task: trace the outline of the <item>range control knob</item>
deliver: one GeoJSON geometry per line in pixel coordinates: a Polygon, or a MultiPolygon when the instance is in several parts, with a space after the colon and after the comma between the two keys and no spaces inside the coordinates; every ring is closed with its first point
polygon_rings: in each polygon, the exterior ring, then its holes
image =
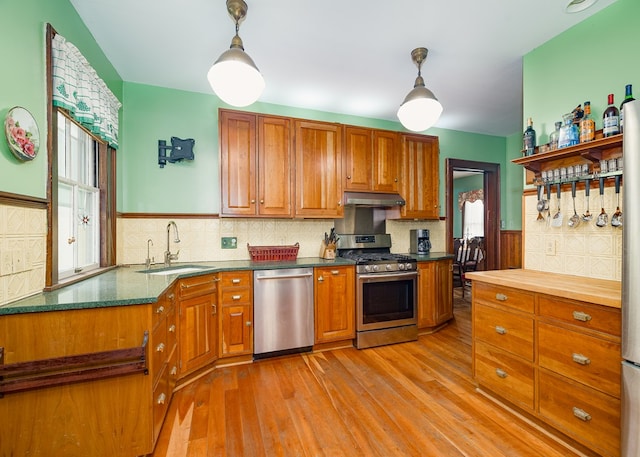
{"type": "Polygon", "coordinates": [[[401,270],[405,270],[405,264],[399,263],[398,265],[398,269],[401,270]]]}
{"type": "Polygon", "coordinates": [[[379,270],[379,266],[376,264],[377,265],[373,265],[372,268],[373,271],[376,272],[379,270]]]}
{"type": "Polygon", "coordinates": [[[365,272],[371,272],[372,268],[371,265],[366,265],[364,268],[365,272]]]}
{"type": "Polygon", "coordinates": [[[406,270],[411,270],[413,268],[413,264],[409,263],[407,263],[405,267],[406,267],[406,270]]]}
{"type": "Polygon", "coordinates": [[[390,264],[386,264],[385,268],[387,271],[391,271],[393,268],[394,267],[390,264]]]}

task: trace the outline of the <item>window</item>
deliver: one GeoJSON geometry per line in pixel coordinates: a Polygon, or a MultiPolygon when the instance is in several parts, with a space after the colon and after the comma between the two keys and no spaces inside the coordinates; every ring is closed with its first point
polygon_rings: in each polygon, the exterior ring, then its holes
{"type": "Polygon", "coordinates": [[[465,200],[463,210],[463,238],[470,239],[477,237],[484,237],[484,204],[483,200],[477,200],[473,202],[465,200]]]}
{"type": "Polygon", "coordinates": [[[58,226],[58,279],[64,279],[79,273],[98,268],[100,264],[100,190],[98,186],[98,154],[97,141],[58,111],[58,143],[57,147],[58,165],[57,196],[58,226]]]}

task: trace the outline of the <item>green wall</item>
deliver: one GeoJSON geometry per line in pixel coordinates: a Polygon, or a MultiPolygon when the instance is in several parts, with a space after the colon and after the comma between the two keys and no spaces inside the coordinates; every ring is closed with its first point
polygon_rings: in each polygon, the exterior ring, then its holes
{"type": "Polygon", "coordinates": [[[640,58],[638,60],[640,4],[637,0],[618,0],[617,2],[532,51],[524,57],[523,64],[524,101],[523,106],[523,120],[532,116],[539,143],[544,144],[553,130],[555,121],[561,120],[561,116],[585,101],[590,101],[597,129],[602,129],[602,114],[607,105],[607,95],[614,92],[616,107],[623,100],[625,84],[634,84],[635,98],[640,98],[640,58]]]}

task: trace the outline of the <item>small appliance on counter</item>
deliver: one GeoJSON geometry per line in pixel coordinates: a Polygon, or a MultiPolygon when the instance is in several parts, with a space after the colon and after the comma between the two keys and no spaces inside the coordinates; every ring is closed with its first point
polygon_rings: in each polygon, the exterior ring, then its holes
{"type": "Polygon", "coordinates": [[[429,236],[429,229],[414,229],[410,231],[410,254],[424,255],[429,254],[431,247],[429,236]]]}

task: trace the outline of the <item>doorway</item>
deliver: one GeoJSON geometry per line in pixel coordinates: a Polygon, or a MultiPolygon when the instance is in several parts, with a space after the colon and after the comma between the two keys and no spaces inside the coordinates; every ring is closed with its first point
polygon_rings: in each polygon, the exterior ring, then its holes
{"type": "Polygon", "coordinates": [[[453,252],[454,218],[454,208],[457,204],[457,198],[454,194],[454,171],[483,173],[484,211],[484,223],[485,269],[490,270],[499,269],[500,263],[500,183],[499,164],[456,159],[449,158],[445,160],[446,168],[446,228],[447,252],[453,252]]]}

